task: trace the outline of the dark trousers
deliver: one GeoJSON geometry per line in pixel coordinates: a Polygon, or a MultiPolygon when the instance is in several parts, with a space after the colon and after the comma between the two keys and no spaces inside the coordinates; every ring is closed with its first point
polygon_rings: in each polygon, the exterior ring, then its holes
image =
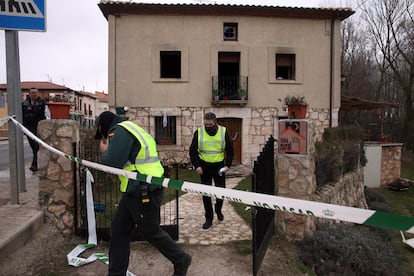
{"type": "MultiPolygon", "coordinates": [[[[202,166],[203,173],[200,177],[200,183],[207,185],[212,185],[212,181],[214,178],[214,183],[216,187],[220,187],[225,188],[225,175],[219,176],[218,173],[219,169],[225,165],[220,165],[218,166],[202,166]]],[[[203,203],[205,212],[205,216],[206,220],[213,220],[214,216],[212,205],[212,201],[210,197],[206,196],[203,196],[203,203]]],[[[223,203],[223,199],[216,199],[215,208],[216,212],[221,212],[222,207],[223,203]]]]}
{"type": "Polygon", "coordinates": [[[157,189],[151,193],[151,204],[147,206],[141,205],[139,196],[132,194],[124,193],[120,201],[111,226],[111,235],[109,251],[109,275],[125,275],[129,264],[130,248],[130,234],[135,224],[138,225],[139,230],[147,241],[155,247],[169,260],[174,264],[182,262],[185,256],[185,253],[168,234],[160,226],[160,207],[163,195],[162,189],[157,189]]]}
{"type": "MultiPolygon", "coordinates": [[[[37,154],[40,148],[39,143],[38,143],[34,140],[28,137],[27,136],[29,144],[32,150],[33,154],[32,166],[36,166],[37,168],[37,154]]],[[[32,130],[30,131],[37,135],[37,132],[32,130]]]]}

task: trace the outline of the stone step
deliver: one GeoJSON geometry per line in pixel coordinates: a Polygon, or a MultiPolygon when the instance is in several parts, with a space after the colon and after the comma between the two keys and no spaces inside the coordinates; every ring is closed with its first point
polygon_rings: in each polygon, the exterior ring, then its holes
{"type": "Polygon", "coordinates": [[[36,210],[32,208],[23,207],[20,205],[5,205],[0,208],[0,219],[2,226],[0,229],[0,260],[11,254],[26,244],[30,240],[31,240],[34,234],[44,222],[44,218],[43,211],[36,210]]]}

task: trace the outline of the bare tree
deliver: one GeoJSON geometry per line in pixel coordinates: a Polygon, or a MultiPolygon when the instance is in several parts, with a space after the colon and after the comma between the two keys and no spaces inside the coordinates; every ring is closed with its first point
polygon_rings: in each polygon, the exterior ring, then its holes
{"type": "Polygon", "coordinates": [[[371,47],[379,69],[382,75],[380,82],[381,86],[376,95],[381,99],[392,99],[400,103],[403,110],[402,129],[402,139],[410,149],[414,149],[414,115],[413,111],[414,77],[414,0],[373,0],[365,1],[361,6],[367,26],[367,32],[371,41],[371,47]]]}
{"type": "Polygon", "coordinates": [[[342,72],[346,77],[346,84],[344,85],[343,94],[349,96],[355,96],[367,99],[372,99],[375,95],[371,94],[375,89],[377,74],[376,64],[372,54],[370,53],[371,49],[367,46],[368,44],[367,39],[358,27],[358,19],[350,17],[341,24],[342,48],[341,64],[342,72]]]}

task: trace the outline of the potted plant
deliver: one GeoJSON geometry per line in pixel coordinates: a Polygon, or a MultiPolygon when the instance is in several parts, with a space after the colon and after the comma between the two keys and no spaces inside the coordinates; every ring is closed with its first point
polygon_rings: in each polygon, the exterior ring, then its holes
{"type": "Polygon", "coordinates": [[[306,116],[306,112],[308,104],[307,103],[304,96],[302,95],[288,95],[284,98],[284,102],[288,109],[288,116],[291,118],[300,119],[304,119],[306,116]]]}
{"type": "Polygon", "coordinates": [[[215,101],[219,101],[222,95],[222,91],[219,89],[213,89],[213,100],[215,101]]]}
{"type": "Polygon", "coordinates": [[[242,88],[240,88],[236,91],[238,91],[238,95],[241,100],[245,100],[246,98],[246,89],[242,88]]]}

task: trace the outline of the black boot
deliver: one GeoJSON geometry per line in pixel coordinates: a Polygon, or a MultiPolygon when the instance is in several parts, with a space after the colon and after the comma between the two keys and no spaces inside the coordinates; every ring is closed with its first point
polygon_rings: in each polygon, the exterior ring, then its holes
{"type": "Polygon", "coordinates": [[[203,229],[207,229],[211,227],[212,225],[212,220],[208,220],[208,218],[205,223],[204,223],[202,227],[203,229]]]}
{"type": "Polygon", "coordinates": [[[223,221],[224,219],[224,217],[221,211],[221,207],[223,206],[218,207],[220,206],[216,203],[215,206],[215,211],[217,215],[219,221],[223,221]]]}
{"type": "Polygon", "coordinates": [[[182,262],[175,264],[174,265],[174,272],[173,276],[185,276],[187,273],[188,268],[190,265],[192,261],[192,259],[191,255],[187,254],[186,254],[182,262]]]}
{"type": "Polygon", "coordinates": [[[35,171],[39,170],[38,169],[37,164],[37,156],[34,156],[33,159],[33,161],[30,168],[29,169],[34,172],[35,171]]]}

